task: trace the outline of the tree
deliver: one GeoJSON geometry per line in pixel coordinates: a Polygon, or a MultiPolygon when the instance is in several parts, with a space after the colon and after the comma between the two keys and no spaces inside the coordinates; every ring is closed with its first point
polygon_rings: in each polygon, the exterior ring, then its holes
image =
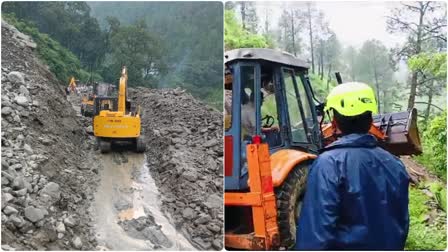
{"type": "MultiPolygon", "coordinates": [[[[429,98],[425,104],[427,105],[424,116],[426,122],[428,122],[432,106],[441,110],[431,102],[433,102],[433,96],[438,93],[442,92],[442,91],[446,84],[447,68],[446,53],[420,53],[422,54],[415,55],[410,58],[408,62],[408,65],[411,70],[418,72],[422,76],[421,80],[418,84],[417,94],[424,95],[429,98]]],[[[423,101],[418,103],[424,103],[423,101]]]]}
{"type": "Polygon", "coordinates": [[[109,82],[114,82],[122,66],[126,66],[128,71],[129,85],[134,86],[140,85],[145,86],[150,86],[154,84],[155,80],[164,70],[163,62],[161,59],[161,44],[156,37],[155,37],[148,32],[146,24],[144,20],[139,20],[134,25],[126,26],[120,26],[115,34],[112,35],[111,40],[111,64],[105,67],[109,72],[111,74],[104,74],[109,78],[115,75],[114,79],[108,79],[109,82]]]}
{"type": "Polygon", "coordinates": [[[307,25],[309,38],[311,59],[312,73],[315,73],[315,64],[314,51],[314,47],[313,38],[314,40],[313,33],[313,21],[315,14],[316,16],[317,11],[314,6],[314,3],[310,2],[305,3],[307,4],[307,10],[302,17],[306,19],[306,23],[307,25]]]}
{"type": "Polygon", "coordinates": [[[255,4],[254,2],[246,1],[239,1],[241,2],[237,2],[240,8],[240,12],[241,16],[242,24],[243,29],[248,31],[251,33],[257,33],[258,27],[258,17],[257,17],[255,4]]]}
{"type": "Polygon", "coordinates": [[[225,25],[224,23],[225,33],[224,39],[225,45],[225,49],[228,50],[238,48],[254,48],[258,47],[261,48],[268,47],[268,43],[264,37],[256,34],[252,34],[242,28],[241,24],[239,24],[234,15],[233,11],[225,11],[225,25]]]}
{"type": "Polygon", "coordinates": [[[279,22],[279,26],[283,31],[281,39],[282,39],[283,49],[297,56],[300,51],[300,40],[299,33],[300,31],[298,23],[300,15],[299,11],[291,6],[288,6],[288,8],[284,9],[280,18],[279,22]]]}
{"type": "MultiPolygon", "coordinates": [[[[434,39],[444,42],[446,48],[446,4],[441,2],[428,2],[411,2],[401,3],[401,6],[392,10],[392,15],[388,16],[387,19],[388,30],[395,33],[398,32],[405,33],[408,37],[407,41],[403,47],[395,51],[396,55],[400,58],[408,58],[414,55],[420,54],[425,44],[426,43],[434,39]]],[[[419,75],[418,71],[412,71],[411,74],[410,93],[408,101],[408,109],[414,108],[415,98],[417,94],[417,88],[419,75]]]]}
{"type": "Polygon", "coordinates": [[[378,112],[384,112],[384,105],[391,102],[387,95],[389,87],[392,82],[393,72],[393,67],[389,58],[388,50],[380,41],[373,39],[365,42],[359,52],[357,62],[357,75],[361,81],[374,84],[378,103],[378,112]],[[380,106],[383,105],[383,108],[380,106]]]}

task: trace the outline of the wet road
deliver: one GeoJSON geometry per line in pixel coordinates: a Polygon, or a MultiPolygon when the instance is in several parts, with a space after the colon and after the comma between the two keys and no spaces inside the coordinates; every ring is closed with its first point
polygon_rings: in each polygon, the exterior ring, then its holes
{"type": "Polygon", "coordinates": [[[103,167],[100,171],[101,181],[95,196],[94,209],[96,216],[95,228],[97,232],[97,239],[100,247],[112,250],[195,250],[192,246],[171,224],[169,220],[160,210],[159,193],[146,165],[144,155],[130,152],[98,154],[103,167]]]}

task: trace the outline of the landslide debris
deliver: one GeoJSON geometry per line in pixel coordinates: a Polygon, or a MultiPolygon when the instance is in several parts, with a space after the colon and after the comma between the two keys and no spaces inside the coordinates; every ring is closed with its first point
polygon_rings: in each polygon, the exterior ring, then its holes
{"type": "Polygon", "coordinates": [[[172,219],[173,223],[193,245],[202,250],[221,250],[223,246],[223,177],[222,113],[197,100],[182,89],[151,89],[139,87],[129,90],[130,99],[140,105],[143,113],[142,122],[142,134],[146,137],[147,149],[146,155],[150,171],[161,193],[162,208],[172,219]]]}
{"type": "Polygon", "coordinates": [[[1,146],[1,205],[2,249],[7,250],[86,250],[96,248],[95,236],[91,227],[92,222],[89,207],[96,186],[97,166],[90,150],[92,146],[88,140],[88,136],[70,104],[66,99],[63,88],[59,86],[55,77],[36,57],[34,51],[36,45],[30,38],[2,20],[1,106],[1,146]]]}

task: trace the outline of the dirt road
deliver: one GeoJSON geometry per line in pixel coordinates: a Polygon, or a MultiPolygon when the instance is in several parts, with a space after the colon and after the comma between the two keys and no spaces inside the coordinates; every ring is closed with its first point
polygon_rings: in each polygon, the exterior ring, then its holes
{"type": "Polygon", "coordinates": [[[103,167],[99,170],[101,181],[95,197],[94,207],[96,212],[95,225],[97,232],[97,240],[100,246],[113,250],[150,250],[157,249],[180,250],[191,250],[193,248],[185,238],[175,230],[166,216],[161,212],[160,207],[159,193],[149,172],[149,168],[145,163],[145,158],[143,154],[139,154],[128,152],[121,152],[101,155],[100,159],[103,167]]]}

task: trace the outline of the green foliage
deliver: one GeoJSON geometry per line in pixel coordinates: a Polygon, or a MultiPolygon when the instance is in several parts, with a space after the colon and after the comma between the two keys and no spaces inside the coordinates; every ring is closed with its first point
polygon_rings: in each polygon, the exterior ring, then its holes
{"type": "Polygon", "coordinates": [[[423,147],[423,153],[419,156],[415,157],[416,160],[438,176],[446,181],[446,163],[447,165],[446,156],[446,139],[447,135],[446,130],[446,110],[441,115],[434,117],[429,123],[426,128],[423,132],[421,136],[423,147]]]}
{"type": "Polygon", "coordinates": [[[113,83],[118,77],[122,67],[126,65],[128,73],[128,81],[130,86],[139,86],[156,87],[155,82],[165,71],[165,67],[163,63],[160,59],[162,54],[161,42],[147,31],[147,27],[143,19],[133,25],[117,27],[110,37],[110,43],[111,51],[109,64],[105,65],[102,72],[108,82],[113,83]]]}
{"type": "MultiPolygon", "coordinates": [[[[152,44],[148,45],[149,54],[153,56],[150,60],[155,63],[155,67],[158,71],[150,71],[146,75],[146,70],[142,68],[143,78],[142,82],[132,84],[130,79],[130,85],[142,85],[161,88],[166,87],[174,88],[179,87],[185,88],[196,97],[207,101],[219,91],[222,93],[223,73],[223,44],[222,3],[217,2],[93,2],[87,2],[92,9],[92,16],[97,18],[101,26],[106,32],[110,39],[109,52],[106,56],[103,72],[104,78],[112,80],[117,77],[117,73],[111,71],[106,67],[121,61],[121,57],[117,58],[118,54],[122,56],[112,44],[112,36],[123,27],[131,27],[143,19],[146,27],[144,31],[149,35],[152,44]]],[[[136,63],[140,60],[138,55],[136,63]]],[[[124,38],[120,38],[121,42],[124,38]]]]}
{"type": "Polygon", "coordinates": [[[411,70],[415,71],[420,70],[420,71],[429,73],[434,76],[441,78],[446,78],[447,72],[447,62],[446,53],[422,53],[412,56],[408,61],[408,65],[411,70]]]}
{"type": "Polygon", "coordinates": [[[225,22],[224,26],[225,32],[224,40],[225,44],[225,49],[228,50],[238,48],[264,48],[269,47],[268,41],[265,37],[261,35],[253,34],[243,29],[241,25],[237,20],[234,15],[233,11],[229,11],[225,10],[225,22]]]}
{"type": "Polygon", "coordinates": [[[68,49],[76,55],[84,67],[91,69],[96,69],[104,58],[105,52],[105,36],[101,31],[98,23],[95,18],[90,17],[90,8],[86,2],[66,2],[62,1],[56,2],[29,1],[31,2],[7,2],[3,3],[2,13],[14,13],[17,18],[32,22],[39,32],[47,34],[54,40],[58,41],[62,46],[68,49]]]}
{"type": "MultiPolygon", "coordinates": [[[[59,43],[46,34],[40,33],[34,25],[28,22],[18,19],[12,14],[6,14],[2,16],[7,22],[14,26],[20,31],[32,37],[37,45],[37,52],[39,57],[48,65],[50,70],[63,85],[68,84],[69,78],[73,76],[82,81],[85,82],[89,79],[90,75],[86,70],[82,69],[79,59],[71,52],[65,48],[59,43]]],[[[96,80],[101,80],[100,76],[95,75],[96,80]]]]}
{"type": "Polygon", "coordinates": [[[427,205],[430,198],[418,189],[416,188],[410,188],[409,195],[409,203],[410,225],[409,232],[405,247],[406,250],[444,250],[446,247],[446,229],[445,223],[439,223],[440,225],[445,226],[445,228],[439,228],[434,225],[428,225],[425,221],[427,215],[429,214],[430,210],[429,206],[427,205]]]}

